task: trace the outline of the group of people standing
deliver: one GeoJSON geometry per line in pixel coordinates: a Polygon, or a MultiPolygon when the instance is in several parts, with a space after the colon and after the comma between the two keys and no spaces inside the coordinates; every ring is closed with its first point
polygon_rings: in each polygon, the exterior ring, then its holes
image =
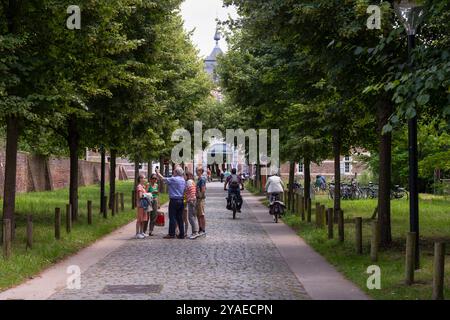
{"type": "Polygon", "coordinates": [[[159,189],[158,180],[168,185],[169,203],[169,229],[167,235],[163,239],[172,239],[176,238],[183,239],[188,238],[187,235],[189,224],[191,227],[191,234],[188,239],[196,239],[197,237],[206,235],[205,214],[206,184],[206,180],[203,168],[197,168],[197,181],[195,181],[194,175],[191,171],[185,173],[181,166],[176,166],[172,177],[163,177],[157,169],[146,184],[144,175],[139,177],[139,183],[136,190],[138,202],[137,213],[136,238],[143,239],[147,236],[146,232],[148,227],[148,236],[152,236],[153,231],[156,221],[159,206],[158,191],[159,189]],[[148,198],[151,200],[151,207],[147,209],[140,205],[139,199],[148,198]]]}

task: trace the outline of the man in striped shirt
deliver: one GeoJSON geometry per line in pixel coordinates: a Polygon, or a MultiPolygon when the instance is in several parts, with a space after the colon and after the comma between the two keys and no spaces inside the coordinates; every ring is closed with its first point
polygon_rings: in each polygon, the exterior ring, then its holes
{"type": "Polygon", "coordinates": [[[186,183],[186,187],[185,192],[188,212],[188,216],[189,222],[191,226],[192,232],[190,239],[196,239],[198,236],[198,221],[196,211],[196,190],[197,192],[196,184],[194,180],[194,176],[191,172],[187,172],[186,175],[187,180],[186,183]]]}

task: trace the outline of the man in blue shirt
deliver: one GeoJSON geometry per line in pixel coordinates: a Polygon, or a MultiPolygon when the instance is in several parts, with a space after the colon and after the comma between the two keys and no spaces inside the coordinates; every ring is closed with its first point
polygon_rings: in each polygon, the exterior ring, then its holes
{"type": "Polygon", "coordinates": [[[161,180],[168,185],[169,200],[169,230],[168,234],[163,238],[167,239],[171,239],[175,238],[176,234],[175,235],[177,223],[179,228],[179,238],[184,240],[185,236],[183,216],[184,204],[183,198],[186,186],[186,182],[184,176],[184,171],[180,166],[176,166],[173,177],[163,177],[157,170],[156,173],[161,180]]]}

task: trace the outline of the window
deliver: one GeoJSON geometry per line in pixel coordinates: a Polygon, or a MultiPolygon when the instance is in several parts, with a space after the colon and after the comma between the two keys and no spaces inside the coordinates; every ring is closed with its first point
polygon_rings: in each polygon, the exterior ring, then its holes
{"type": "Polygon", "coordinates": [[[350,173],[350,163],[349,162],[345,162],[345,173],[350,173]]]}
{"type": "Polygon", "coordinates": [[[350,156],[345,156],[344,159],[344,172],[346,173],[350,173],[351,171],[351,160],[350,156]]]}
{"type": "Polygon", "coordinates": [[[304,168],[303,161],[300,161],[298,164],[298,173],[300,174],[304,173],[304,168]]]}

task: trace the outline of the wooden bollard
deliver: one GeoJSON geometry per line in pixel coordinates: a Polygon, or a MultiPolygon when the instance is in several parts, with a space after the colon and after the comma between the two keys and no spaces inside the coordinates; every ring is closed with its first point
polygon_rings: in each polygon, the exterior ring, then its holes
{"type": "Polygon", "coordinates": [[[328,239],[333,239],[334,235],[333,234],[334,229],[333,216],[333,210],[332,208],[328,208],[327,211],[327,215],[328,219],[327,223],[328,227],[328,239]]]}
{"type": "Polygon", "coordinates": [[[11,220],[9,219],[4,219],[3,222],[3,254],[5,259],[7,259],[11,256],[12,246],[11,241],[12,243],[12,233],[11,220]]]}
{"type": "Polygon", "coordinates": [[[66,206],[66,232],[69,233],[71,232],[72,225],[71,212],[71,206],[72,205],[68,204],[66,206]]]}
{"type": "Polygon", "coordinates": [[[287,204],[288,208],[287,206],[288,211],[291,211],[292,213],[291,208],[291,201],[292,195],[290,191],[288,191],[288,199],[287,204]]]}
{"type": "Polygon", "coordinates": [[[125,209],[124,202],[124,194],[122,193],[120,193],[120,197],[121,209],[122,213],[125,209]]]}
{"type": "Polygon", "coordinates": [[[28,215],[27,218],[27,230],[26,228],[27,234],[26,232],[27,236],[26,248],[28,249],[32,249],[33,245],[33,219],[32,215],[28,215]]]}
{"type": "Polygon", "coordinates": [[[311,221],[311,210],[312,212],[311,205],[311,199],[309,198],[307,199],[306,200],[306,206],[307,222],[310,223],[311,221]]]}
{"type": "MultiPolygon", "coordinates": [[[[134,209],[135,209],[136,200],[135,198],[135,194],[134,189],[131,193],[131,208],[134,209]]],[[[163,193],[165,193],[164,190],[164,186],[163,189],[163,193]]]]}
{"type": "Polygon", "coordinates": [[[358,254],[362,254],[363,249],[362,236],[362,219],[361,217],[357,217],[356,219],[355,217],[355,245],[356,253],[358,254]]]}
{"type": "Polygon", "coordinates": [[[319,227],[320,213],[320,204],[321,203],[317,202],[315,204],[315,217],[316,227],[319,227]]]}
{"type": "Polygon", "coordinates": [[[340,242],[344,242],[345,238],[344,224],[344,211],[341,209],[339,209],[338,212],[338,230],[339,240],[340,242]]]}
{"type": "Polygon", "coordinates": [[[411,285],[414,283],[415,261],[415,255],[416,237],[416,233],[414,232],[408,232],[406,238],[406,249],[405,270],[405,284],[407,285],[411,285]]]}
{"type": "Polygon", "coordinates": [[[326,214],[326,209],[325,205],[321,205],[320,208],[320,221],[319,219],[320,224],[319,227],[322,228],[325,226],[326,214]]]}
{"type": "Polygon", "coordinates": [[[59,240],[61,236],[60,237],[61,221],[61,209],[59,208],[55,208],[55,239],[59,240]]]}
{"type": "Polygon", "coordinates": [[[119,193],[116,193],[115,196],[115,212],[118,213],[119,213],[119,193]]]}
{"type": "Polygon", "coordinates": [[[92,225],[92,202],[93,201],[89,200],[87,202],[87,213],[88,225],[92,225]]]}
{"type": "Polygon", "coordinates": [[[380,230],[378,221],[374,220],[376,221],[372,221],[372,225],[371,244],[371,248],[370,252],[371,260],[374,262],[378,260],[379,238],[380,240],[380,230]]]}
{"type": "Polygon", "coordinates": [[[440,242],[436,242],[434,248],[434,262],[433,281],[433,285],[432,300],[444,300],[444,278],[445,256],[445,243],[440,242]]]}

